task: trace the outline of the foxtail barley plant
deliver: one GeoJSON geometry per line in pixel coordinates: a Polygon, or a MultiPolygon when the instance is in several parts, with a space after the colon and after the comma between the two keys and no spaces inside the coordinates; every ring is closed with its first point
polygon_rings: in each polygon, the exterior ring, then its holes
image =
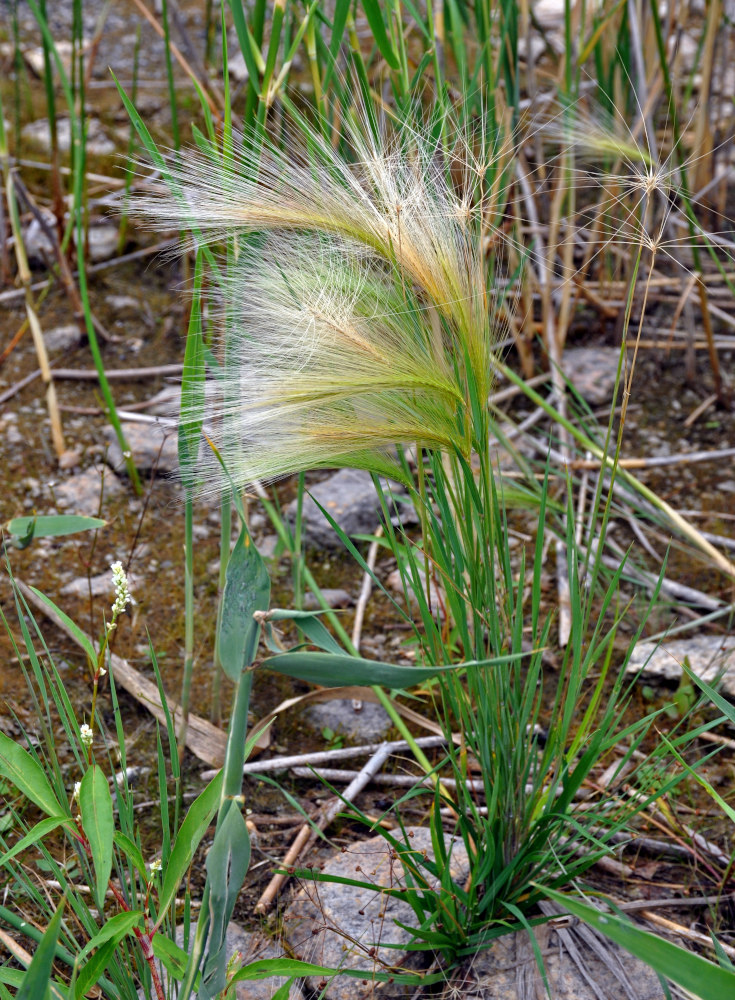
{"type": "Polygon", "coordinates": [[[493,380],[493,349],[502,332],[494,318],[483,250],[482,165],[415,131],[407,142],[372,140],[367,131],[352,130],[349,137],[357,159],[350,165],[317,136],[309,135],[311,157],[284,154],[274,147],[246,145],[225,165],[215,148],[192,153],[181,167],[173,167],[170,193],[138,204],[158,226],[190,228],[207,241],[235,240],[234,259],[223,282],[228,318],[228,363],[211,396],[208,413],[228,475],[239,486],[317,467],[355,466],[406,480],[406,471],[395,458],[396,443],[463,455],[466,460],[486,442],[484,411],[493,380]],[[460,188],[451,180],[460,171],[460,188]]]}

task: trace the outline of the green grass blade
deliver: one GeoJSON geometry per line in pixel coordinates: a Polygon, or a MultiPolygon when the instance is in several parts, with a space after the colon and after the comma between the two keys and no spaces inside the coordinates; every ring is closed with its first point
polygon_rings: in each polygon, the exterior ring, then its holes
{"type": "Polygon", "coordinates": [[[684,988],[703,1000],[725,1000],[735,995],[735,973],[720,967],[705,959],[655,935],[641,929],[622,917],[611,913],[602,913],[595,908],[550,889],[541,890],[573,915],[578,917],[652,967],[658,974],[684,988]]]}

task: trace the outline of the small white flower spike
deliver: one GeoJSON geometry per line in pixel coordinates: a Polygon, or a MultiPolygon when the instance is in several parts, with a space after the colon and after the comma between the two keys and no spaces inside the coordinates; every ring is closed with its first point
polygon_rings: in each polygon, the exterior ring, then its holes
{"type": "Polygon", "coordinates": [[[115,600],[112,606],[112,612],[113,620],[125,611],[126,606],[133,601],[129,592],[127,576],[120,561],[115,561],[111,566],[115,595],[115,600]]]}
{"type": "Polygon", "coordinates": [[[81,725],[79,732],[79,737],[81,742],[84,747],[89,748],[93,745],[94,735],[92,728],[85,723],[81,725]]]}

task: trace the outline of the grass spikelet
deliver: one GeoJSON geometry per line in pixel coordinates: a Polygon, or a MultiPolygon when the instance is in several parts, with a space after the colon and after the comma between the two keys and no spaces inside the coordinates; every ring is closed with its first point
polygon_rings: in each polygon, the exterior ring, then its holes
{"type": "Polygon", "coordinates": [[[170,190],[140,201],[137,208],[159,227],[185,227],[209,243],[235,238],[236,253],[224,280],[227,322],[227,361],[209,404],[209,423],[230,476],[238,486],[314,467],[351,465],[402,477],[390,451],[399,442],[469,455],[481,438],[473,429],[473,406],[488,397],[492,385],[493,347],[501,334],[492,318],[482,244],[482,221],[474,208],[483,179],[467,148],[450,154],[437,142],[416,131],[399,143],[372,141],[370,130],[353,129],[348,138],[358,160],[350,165],[316,135],[309,137],[309,157],[301,148],[285,153],[266,143],[255,151],[244,141],[232,161],[224,163],[214,147],[192,151],[171,168],[170,190]]]}

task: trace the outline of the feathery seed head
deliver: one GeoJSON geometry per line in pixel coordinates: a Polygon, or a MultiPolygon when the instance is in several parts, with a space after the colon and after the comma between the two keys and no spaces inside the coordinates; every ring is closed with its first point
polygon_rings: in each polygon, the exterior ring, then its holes
{"type": "MultiPolygon", "coordinates": [[[[349,465],[400,475],[391,457],[393,444],[408,443],[468,454],[473,446],[471,402],[486,399],[492,386],[493,350],[499,332],[490,314],[482,241],[469,190],[457,190],[451,179],[456,166],[435,141],[415,134],[408,146],[374,141],[369,130],[353,129],[349,137],[358,161],[351,166],[315,135],[309,161],[301,151],[283,153],[267,143],[254,152],[243,143],[231,163],[223,163],[217,150],[193,152],[170,168],[169,194],[144,200],[137,206],[159,226],[191,227],[196,238],[212,242],[238,235],[236,259],[222,280],[227,319],[225,360],[208,405],[208,427],[232,480],[239,485],[308,468],[349,465]]],[[[470,157],[456,158],[471,182],[474,168],[470,157]]]]}

